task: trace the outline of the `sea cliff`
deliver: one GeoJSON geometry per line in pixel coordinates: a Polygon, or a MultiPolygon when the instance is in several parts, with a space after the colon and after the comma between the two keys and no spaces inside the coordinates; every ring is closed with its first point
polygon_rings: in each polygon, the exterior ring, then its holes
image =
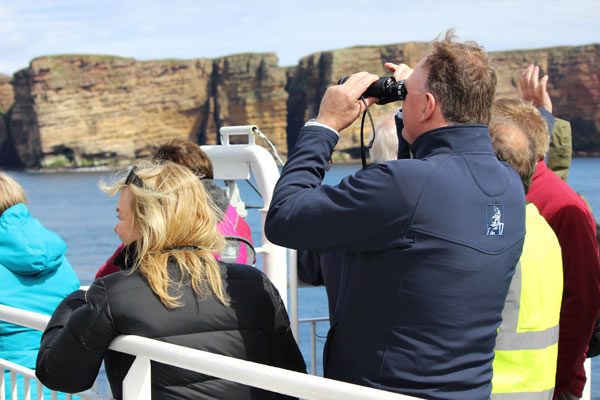
{"type": "MultiPolygon", "coordinates": [[[[390,75],[382,66],[387,61],[414,65],[427,51],[428,43],[404,43],[379,46],[358,47],[315,53],[302,58],[295,67],[279,67],[276,53],[240,54],[213,59],[139,61],[131,58],[93,55],[69,55],[38,57],[11,78],[0,75],[0,165],[24,168],[123,164],[148,155],[155,146],[171,138],[189,138],[201,144],[218,143],[217,132],[221,126],[257,124],[284,157],[297,139],[297,133],[304,122],[317,114],[320,100],[325,90],[343,76],[363,69],[381,75],[390,75]]],[[[584,46],[512,51],[491,53],[498,70],[498,97],[519,97],[518,84],[522,69],[530,63],[536,63],[551,76],[549,90],[556,116],[572,121],[574,149],[581,152],[599,152],[600,146],[600,43],[584,46]]],[[[338,159],[355,159],[360,141],[360,122],[356,122],[340,138],[335,154],[338,159]]],[[[370,107],[375,121],[395,111],[397,104],[370,107]]]]}

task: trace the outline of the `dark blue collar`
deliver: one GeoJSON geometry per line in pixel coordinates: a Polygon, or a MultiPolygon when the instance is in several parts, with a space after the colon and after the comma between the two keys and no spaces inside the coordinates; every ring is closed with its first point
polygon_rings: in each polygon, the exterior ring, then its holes
{"type": "Polygon", "coordinates": [[[443,153],[469,153],[473,152],[484,153],[493,153],[488,127],[485,125],[472,125],[460,124],[439,128],[426,132],[417,138],[414,143],[410,146],[411,151],[418,160],[434,154],[443,153]]]}

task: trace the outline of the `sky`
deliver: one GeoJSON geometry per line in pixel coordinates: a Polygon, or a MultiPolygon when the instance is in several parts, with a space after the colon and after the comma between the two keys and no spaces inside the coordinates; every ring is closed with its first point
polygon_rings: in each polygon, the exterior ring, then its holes
{"type": "Polygon", "coordinates": [[[449,28],[454,28],[460,40],[475,40],[489,51],[523,49],[600,43],[600,0],[549,0],[545,1],[511,0],[504,1],[490,0],[469,1],[461,0],[405,2],[401,1],[357,0],[273,0],[214,0],[210,1],[200,0],[0,0],[0,73],[11,74],[28,66],[30,61],[38,56],[64,54],[106,54],[146,60],[168,58],[213,58],[232,54],[274,52],[279,56],[279,66],[295,65],[301,57],[317,52],[361,45],[378,45],[416,41],[428,42],[449,28]]]}

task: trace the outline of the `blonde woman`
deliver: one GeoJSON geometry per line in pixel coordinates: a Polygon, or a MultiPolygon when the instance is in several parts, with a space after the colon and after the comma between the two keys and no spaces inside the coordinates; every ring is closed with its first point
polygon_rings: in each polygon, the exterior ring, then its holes
{"type": "MultiPolygon", "coordinates": [[[[81,283],[65,255],[67,246],[60,236],[44,227],[40,221],[30,215],[26,202],[26,196],[22,187],[8,175],[0,172],[0,304],[35,312],[50,315],[65,296],[78,289],[81,283]]],[[[41,332],[5,322],[0,322],[0,357],[28,368],[35,368],[37,352],[40,344],[41,332]]],[[[10,399],[11,392],[10,371],[4,370],[5,396],[10,399]]],[[[23,400],[24,396],[23,376],[19,376],[17,380],[18,398],[23,400]]],[[[31,397],[36,398],[36,385],[31,385],[31,397]]],[[[43,391],[49,399],[50,391],[43,391]]]]}
{"type": "MultiPolygon", "coordinates": [[[[213,257],[224,245],[224,238],[217,230],[217,210],[208,197],[201,182],[189,169],[169,161],[162,162],[148,161],[140,164],[116,184],[102,187],[110,195],[121,193],[117,206],[118,221],[115,230],[127,248],[116,261],[121,271],[96,280],[87,292],[76,291],[59,305],[44,333],[37,361],[37,376],[47,387],[68,392],[78,392],[91,387],[103,359],[113,395],[119,400],[122,396],[122,382],[133,360],[132,356],[107,350],[111,341],[118,335],[129,334],[151,337],[162,341],[298,371],[305,372],[305,363],[291,332],[285,308],[275,288],[259,270],[244,265],[220,263],[213,257]]],[[[279,395],[162,364],[152,363],[152,399],[277,399],[279,395]]]]}

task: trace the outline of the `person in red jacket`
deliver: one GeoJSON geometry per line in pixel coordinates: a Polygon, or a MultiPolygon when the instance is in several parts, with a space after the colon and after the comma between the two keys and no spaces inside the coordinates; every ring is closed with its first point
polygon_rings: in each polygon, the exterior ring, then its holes
{"type": "MultiPolygon", "coordinates": [[[[185,166],[201,178],[204,186],[213,201],[223,213],[218,223],[217,228],[226,238],[227,245],[222,253],[214,256],[219,260],[244,264],[253,264],[255,260],[255,253],[251,236],[251,230],[247,223],[230,204],[224,190],[214,183],[213,165],[207,154],[196,144],[188,140],[174,139],[162,145],[157,149],[152,158],[156,160],[169,160],[185,166]]],[[[115,259],[121,252],[124,247],[122,243],[96,274],[95,279],[119,271],[119,267],[114,263],[115,259]]]]}
{"type": "Polygon", "coordinates": [[[599,316],[600,290],[600,261],[598,257],[598,245],[596,241],[596,228],[593,216],[580,196],[559,177],[548,168],[544,160],[549,147],[549,134],[548,125],[542,116],[545,111],[540,111],[533,106],[543,107],[547,112],[552,110],[551,102],[546,90],[547,76],[538,81],[537,69],[530,67],[525,72],[521,83],[525,99],[533,101],[533,105],[521,100],[498,100],[493,114],[510,118],[526,130],[536,142],[537,164],[530,189],[526,197],[527,201],[534,203],[556,234],[562,249],[564,284],[560,321],[557,373],[554,398],[568,400],[581,398],[586,379],[583,364],[586,358],[587,347],[595,324],[599,316]]]}

